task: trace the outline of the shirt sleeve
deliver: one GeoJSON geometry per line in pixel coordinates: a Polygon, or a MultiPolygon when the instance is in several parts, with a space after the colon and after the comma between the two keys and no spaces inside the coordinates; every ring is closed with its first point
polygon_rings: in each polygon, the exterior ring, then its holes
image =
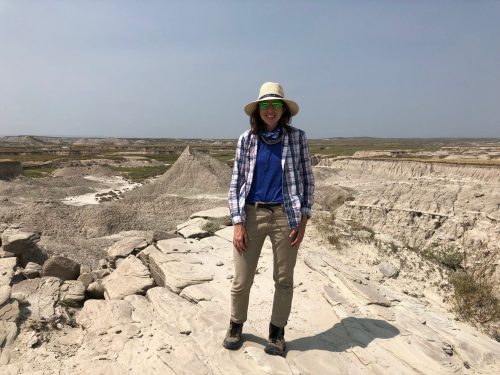
{"type": "Polygon", "coordinates": [[[313,205],[315,184],[310,155],[309,150],[308,142],[306,137],[305,132],[301,131],[300,138],[300,154],[301,174],[303,185],[304,191],[303,202],[301,202],[301,213],[309,218],[311,217],[312,205],[313,205]]]}
{"type": "Polygon", "coordinates": [[[241,215],[239,204],[239,194],[241,187],[243,176],[243,157],[244,134],[239,137],[236,149],[233,169],[228,195],[228,204],[233,225],[239,223],[243,222],[241,215]]]}

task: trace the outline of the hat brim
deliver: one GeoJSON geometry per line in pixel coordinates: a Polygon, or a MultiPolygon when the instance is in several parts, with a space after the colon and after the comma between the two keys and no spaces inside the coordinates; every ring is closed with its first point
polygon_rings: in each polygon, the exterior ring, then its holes
{"type": "Polygon", "coordinates": [[[276,100],[280,100],[286,103],[286,104],[290,111],[291,115],[291,116],[295,116],[299,111],[299,105],[295,102],[294,101],[282,98],[272,98],[272,99],[268,97],[269,98],[265,98],[248,103],[244,108],[245,113],[249,116],[251,116],[260,101],[276,100]]]}

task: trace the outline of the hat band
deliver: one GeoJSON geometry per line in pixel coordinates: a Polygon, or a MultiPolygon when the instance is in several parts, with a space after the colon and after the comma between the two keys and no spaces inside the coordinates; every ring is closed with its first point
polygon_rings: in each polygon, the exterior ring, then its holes
{"type": "Polygon", "coordinates": [[[257,100],[260,100],[267,97],[273,97],[282,98],[284,97],[277,94],[269,93],[271,94],[266,94],[258,98],[260,99],[257,100]]]}

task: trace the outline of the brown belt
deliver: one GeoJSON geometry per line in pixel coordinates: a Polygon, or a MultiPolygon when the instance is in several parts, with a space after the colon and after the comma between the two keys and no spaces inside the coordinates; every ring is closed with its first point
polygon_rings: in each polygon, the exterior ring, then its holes
{"type": "Polygon", "coordinates": [[[248,204],[253,206],[257,209],[261,208],[266,209],[274,213],[274,209],[282,206],[282,204],[280,203],[273,203],[259,202],[255,202],[255,203],[248,204]]]}

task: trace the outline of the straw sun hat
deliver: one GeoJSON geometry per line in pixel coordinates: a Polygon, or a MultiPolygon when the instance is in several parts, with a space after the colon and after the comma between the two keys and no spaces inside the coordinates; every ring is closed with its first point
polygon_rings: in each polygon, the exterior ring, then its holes
{"type": "Polygon", "coordinates": [[[257,100],[254,101],[246,105],[244,108],[245,113],[250,117],[260,101],[275,100],[280,100],[286,103],[290,111],[292,116],[296,115],[299,111],[299,107],[297,103],[291,100],[285,98],[284,91],[282,87],[279,83],[270,82],[266,82],[261,86],[257,100]]]}

